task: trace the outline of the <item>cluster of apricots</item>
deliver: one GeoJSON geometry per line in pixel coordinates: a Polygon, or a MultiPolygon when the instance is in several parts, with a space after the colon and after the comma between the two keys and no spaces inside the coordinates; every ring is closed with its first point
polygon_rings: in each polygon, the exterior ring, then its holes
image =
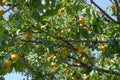
{"type": "Polygon", "coordinates": [[[80,23],[80,27],[88,31],[90,31],[90,29],[86,26],[84,17],[79,17],[81,18],[75,19],[77,20],[75,21],[80,23]]]}
{"type": "Polygon", "coordinates": [[[87,58],[85,57],[83,57],[82,60],[83,63],[86,63],[87,58]]]}
{"type": "Polygon", "coordinates": [[[11,54],[10,57],[10,59],[5,60],[4,63],[3,67],[0,71],[0,74],[5,74],[10,72],[11,71],[11,67],[12,63],[16,62],[17,61],[19,57],[18,54],[11,54]]]}
{"type": "MultiPolygon", "coordinates": [[[[2,6],[6,4],[8,2],[5,0],[0,0],[0,6],[2,6]]],[[[4,14],[5,10],[4,12],[4,9],[0,9],[0,15],[4,14]]]]}

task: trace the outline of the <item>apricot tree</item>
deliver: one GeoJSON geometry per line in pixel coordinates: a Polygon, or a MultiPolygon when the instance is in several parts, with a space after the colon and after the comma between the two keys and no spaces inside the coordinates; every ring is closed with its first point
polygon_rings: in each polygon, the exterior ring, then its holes
{"type": "Polygon", "coordinates": [[[112,4],[107,7],[107,10],[102,9],[94,0],[87,0],[91,2],[89,4],[83,0],[10,0],[4,1],[6,0],[0,0],[1,9],[0,10],[0,38],[0,75],[3,76],[13,71],[13,68],[17,72],[21,72],[29,77],[29,76],[34,80],[106,80],[116,80],[120,79],[120,40],[120,10],[119,6],[120,2],[119,0],[109,0],[112,4]],[[5,14],[10,16],[6,17],[8,18],[2,16],[5,14]],[[107,13],[108,11],[112,14],[107,13]],[[7,68],[5,67],[7,63],[7,68]],[[6,68],[6,72],[4,68],[6,68]]]}

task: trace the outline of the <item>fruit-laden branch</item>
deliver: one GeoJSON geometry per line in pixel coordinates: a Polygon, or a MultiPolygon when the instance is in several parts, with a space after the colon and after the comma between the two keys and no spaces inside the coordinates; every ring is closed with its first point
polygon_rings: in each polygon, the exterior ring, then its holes
{"type": "MultiPolygon", "coordinates": [[[[119,75],[120,77],[120,72],[114,71],[112,69],[112,71],[108,69],[101,68],[97,66],[94,65],[88,55],[84,52],[80,54],[84,56],[87,58],[90,63],[91,64],[88,64],[81,62],[78,61],[77,59],[69,56],[68,57],[76,61],[77,62],[79,62],[79,63],[75,63],[66,61],[62,61],[65,63],[72,66],[85,68],[88,69],[92,70],[92,69],[96,70],[100,72],[111,73],[112,74],[119,75]]],[[[74,51],[76,51],[78,50],[74,48],[73,44],[70,43],[68,39],[67,41],[64,37],[57,37],[49,34],[49,36],[50,36],[57,39],[61,40],[67,44],[67,46],[65,47],[69,48],[74,51]]],[[[33,42],[37,43],[41,43],[43,42],[35,41],[31,41],[33,40],[27,41],[23,40],[21,41],[28,42],[33,42]]],[[[46,32],[45,32],[46,34],[48,33],[46,32]]],[[[44,31],[43,30],[43,32],[44,32],[44,31]]],[[[57,45],[56,44],[56,46],[57,46],[57,45]]]]}
{"type": "MultiPolygon", "coordinates": [[[[36,29],[40,31],[39,33],[45,33],[54,38],[61,39],[65,40],[63,41],[72,42],[91,42],[104,43],[108,43],[108,41],[104,41],[94,40],[78,40],[70,39],[66,39],[62,37],[57,37],[49,34],[43,30],[40,30],[40,29],[36,27],[32,24],[31,26],[36,29]]],[[[68,43],[68,44],[72,46],[72,45],[68,43]]]]}
{"type": "Polygon", "coordinates": [[[120,24],[120,13],[119,4],[118,0],[114,0],[115,5],[116,9],[115,7],[117,14],[117,20],[120,24]]]}
{"type": "Polygon", "coordinates": [[[92,0],[90,0],[92,4],[94,4],[103,14],[104,15],[111,20],[116,23],[119,24],[119,22],[115,20],[111,17],[99,6],[92,0]]]}
{"type": "MultiPolygon", "coordinates": [[[[92,65],[89,65],[82,62],[77,63],[67,62],[69,61],[65,61],[63,62],[72,66],[78,67],[82,67],[88,69],[86,68],[91,69],[92,69],[93,65],[92,61],[91,60],[87,54],[85,52],[83,55],[88,58],[90,59],[88,59],[92,65]]],[[[106,69],[95,66],[94,65],[95,70],[102,72],[115,74],[116,75],[120,75],[120,72],[114,71],[113,71],[106,69]]],[[[28,41],[22,40],[20,41],[28,42],[37,43],[41,43],[42,45],[42,42],[38,41],[34,41],[30,40],[28,41]]],[[[68,56],[68,58],[70,58],[76,61],[77,62],[79,61],[75,58],[71,56],[68,56]]],[[[67,47],[71,48],[72,47],[66,46],[67,47]]],[[[57,44],[56,46],[58,46],[57,44]]],[[[62,44],[61,46],[63,46],[62,44]]],[[[59,46],[60,46],[60,45],[59,44],[59,46]]],[[[75,50],[75,49],[74,48],[74,50],[75,50]]]]}
{"type": "MultiPolygon", "coordinates": [[[[91,65],[89,65],[84,63],[79,61],[79,60],[72,56],[69,56],[68,54],[68,58],[71,59],[75,60],[75,61],[80,63],[82,67],[87,67],[87,68],[94,65],[89,64],[91,65]]],[[[92,62],[92,64],[93,64],[93,63],[92,62]]]]}
{"type": "Polygon", "coordinates": [[[18,2],[14,4],[8,9],[3,13],[6,13],[7,12],[18,5],[18,2]]]}
{"type": "MultiPolygon", "coordinates": [[[[79,51],[68,41],[63,37],[58,37],[69,46],[71,46],[69,48],[77,52],[79,51]]],[[[85,56],[87,58],[91,65],[93,65],[93,63],[89,56],[87,56],[89,55],[84,52],[82,52],[81,55],[85,56]]]]}
{"type": "MultiPolygon", "coordinates": [[[[72,66],[77,67],[81,67],[86,69],[95,70],[99,71],[100,72],[114,74],[120,76],[120,72],[116,71],[103,68],[102,68],[98,66],[92,66],[82,62],[76,63],[71,62],[67,61],[62,61],[65,63],[72,66]]],[[[68,58],[70,58],[76,61],[76,58],[70,57],[68,58]]]]}
{"type": "MultiPolygon", "coordinates": [[[[53,46],[65,47],[77,52],[79,51],[73,46],[74,45],[69,42],[70,41],[65,41],[67,40],[63,37],[59,37],[51,36],[53,37],[63,41],[63,42],[67,44],[67,46],[65,46],[53,43],[55,45],[53,46]]],[[[26,40],[20,39],[21,41],[26,42],[38,43],[43,44],[43,42],[38,40],[26,40]]],[[[89,56],[87,56],[89,55],[84,52],[80,53],[87,58],[91,65],[93,65],[93,63],[89,56]]]]}
{"type": "MultiPolygon", "coordinates": [[[[75,45],[71,44],[72,43],[65,38],[61,36],[57,37],[58,36],[51,35],[47,32],[43,30],[42,29],[43,32],[52,37],[59,40],[63,41],[67,46],[66,47],[74,51],[78,51],[77,52],[79,51],[73,46],[75,45]]],[[[80,53],[87,58],[91,65],[93,65],[93,63],[91,59],[89,58],[88,54],[87,54],[84,52],[80,53]]],[[[36,29],[41,31],[41,30],[34,26],[34,24],[31,24],[32,27],[36,29]]],[[[56,45],[56,44],[55,43],[55,45],[56,45]]]]}

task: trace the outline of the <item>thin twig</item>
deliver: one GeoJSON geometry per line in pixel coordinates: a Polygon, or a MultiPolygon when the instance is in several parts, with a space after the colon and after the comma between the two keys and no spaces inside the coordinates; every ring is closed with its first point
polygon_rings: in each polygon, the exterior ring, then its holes
{"type": "Polygon", "coordinates": [[[110,1],[113,5],[114,2],[111,0],[110,1]]]}
{"type": "Polygon", "coordinates": [[[91,42],[104,43],[108,43],[108,41],[101,41],[95,40],[97,41],[93,40],[74,40],[68,39],[65,41],[76,42],[91,42]]]}
{"type": "Polygon", "coordinates": [[[26,40],[20,39],[21,41],[26,42],[37,43],[43,44],[42,43],[41,41],[33,40],[26,40]]]}
{"type": "Polygon", "coordinates": [[[67,61],[62,61],[65,63],[72,66],[76,67],[80,67],[88,69],[92,69],[90,65],[89,67],[87,64],[80,62],[82,63],[75,63],[67,61]]]}

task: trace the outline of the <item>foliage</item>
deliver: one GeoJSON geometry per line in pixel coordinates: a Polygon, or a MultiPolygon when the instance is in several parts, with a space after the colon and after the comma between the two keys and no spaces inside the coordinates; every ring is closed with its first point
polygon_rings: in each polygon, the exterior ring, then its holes
{"type": "Polygon", "coordinates": [[[8,6],[9,8],[2,12],[0,18],[1,21],[0,24],[0,75],[5,75],[11,72],[14,68],[16,72],[21,72],[26,75],[31,77],[34,80],[83,80],[106,80],[104,79],[111,80],[116,80],[120,79],[120,41],[120,17],[118,13],[120,12],[119,7],[119,2],[116,0],[113,1],[113,5],[109,9],[114,14],[109,15],[100,7],[92,0],[90,5],[82,0],[7,0],[7,3],[6,3],[0,7],[4,7],[8,6]],[[7,60],[11,61],[11,65],[9,65],[8,71],[4,72],[5,64],[7,60]],[[15,61],[12,60],[11,55],[16,54],[18,55],[15,61]],[[6,18],[3,17],[3,12],[10,15],[6,18]],[[91,4],[94,4],[93,5],[99,9],[94,8],[91,4]],[[112,16],[116,17],[116,21],[113,17],[112,16]],[[99,52],[95,52],[96,49],[99,52]]]}

